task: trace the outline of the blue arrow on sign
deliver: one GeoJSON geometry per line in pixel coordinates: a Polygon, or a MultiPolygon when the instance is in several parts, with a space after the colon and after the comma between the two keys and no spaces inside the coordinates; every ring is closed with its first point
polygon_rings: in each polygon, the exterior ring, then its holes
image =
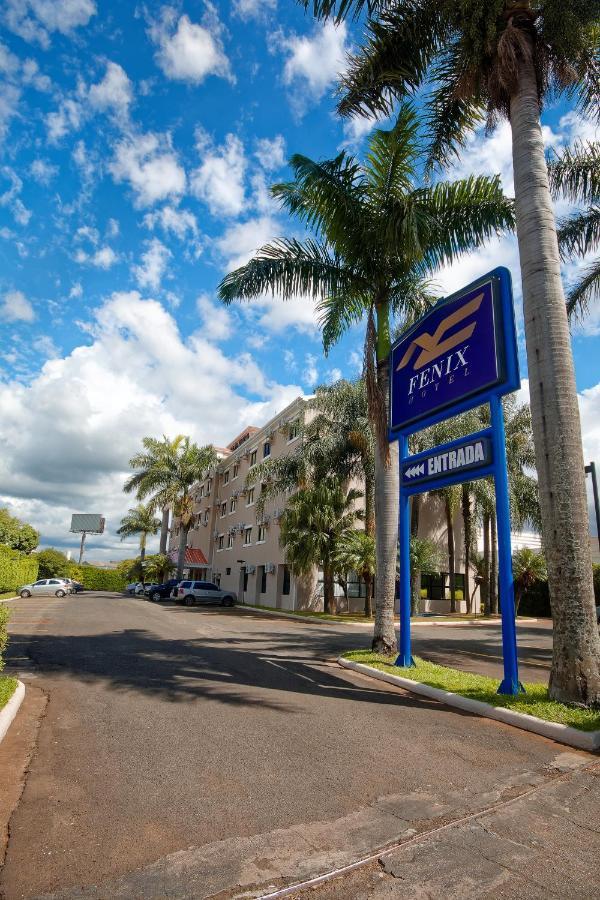
{"type": "Polygon", "coordinates": [[[492,461],[492,446],[486,429],[485,433],[468,436],[406,459],[402,466],[402,484],[408,487],[425,482],[452,479],[464,472],[467,479],[478,477],[478,470],[487,470],[492,461]]]}

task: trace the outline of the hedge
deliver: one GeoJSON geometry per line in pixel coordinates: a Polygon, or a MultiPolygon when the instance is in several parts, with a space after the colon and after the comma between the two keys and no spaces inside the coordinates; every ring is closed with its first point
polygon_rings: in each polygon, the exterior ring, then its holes
{"type": "Polygon", "coordinates": [[[12,557],[6,553],[0,553],[0,593],[11,591],[15,591],[20,587],[25,584],[31,583],[37,579],[38,571],[38,563],[34,558],[25,556],[12,557]]]}
{"type": "Polygon", "coordinates": [[[8,641],[7,625],[10,614],[8,606],[4,605],[0,605],[0,673],[4,667],[3,652],[8,641]]]}
{"type": "Polygon", "coordinates": [[[123,592],[127,584],[126,580],[118,571],[83,565],[78,570],[79,577],[78,579],[87,590],[101,590],[123,592]]]}

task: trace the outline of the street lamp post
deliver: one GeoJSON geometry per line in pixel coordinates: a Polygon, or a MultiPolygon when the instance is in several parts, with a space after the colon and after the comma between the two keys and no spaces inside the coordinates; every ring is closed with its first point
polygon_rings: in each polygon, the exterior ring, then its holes
{"type": "Polygon", "coordinates": [[[595,462],[591,462],[589,465],[585,466],[585,474],[591,474],[592,480],[592,485],[594,501],[596,523],[598,543],[600,549],[600,504],[596,471],[595,462]]]}

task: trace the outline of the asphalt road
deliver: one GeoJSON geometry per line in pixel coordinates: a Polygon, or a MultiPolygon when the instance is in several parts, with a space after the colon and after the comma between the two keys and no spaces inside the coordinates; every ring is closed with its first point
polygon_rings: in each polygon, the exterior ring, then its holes
{"type": "MultiPolygon", "coordinates": [[[[338,668],[333,660],[340,649],[366,645],[367,632],[347,626],[318,626],[245,611],[179,607],[108,595],[85,594],[74,598],[15,601],[8,661],[28,681],[32,698],[40,690],[48,697],[21,797],[10,822],[10,835],[0,889],[5,900],[26,897],[205,897],[226,889],[288,879],[340,863],[445,817],[461,816],[553,774],[566,749],[545,739],[452,710],[338,668]]],[[[497,628],[415,628],[415,651],[483,671],[501,670],[497,628]]],[[[523,653],[532,666],[523,676],[539,680],[549,658],[550,632],[542,625],[522,629],[523,653]]],[[[7,739],[0,748],[0,769],[11,742],[7,739]]],[[[569,755],[586,762],[585,753],[569,755]]]]}

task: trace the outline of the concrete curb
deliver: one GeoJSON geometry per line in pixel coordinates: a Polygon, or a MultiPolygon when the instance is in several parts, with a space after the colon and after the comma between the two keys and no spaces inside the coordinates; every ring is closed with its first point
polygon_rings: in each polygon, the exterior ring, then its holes
{"type": "MultiPolygon", "coordinates": [[[[359,622],[322,619],[317,617],[299,615],[294,613],[267,609],[249,604],[242,604],[238,602],[235,607],[239,609],[257,612],[262,614],[291,619],[321,625],[339,625],[362,628],[373,628],[373,621],[359,622]]],[[[448,621],[412,621],[412,627],[470,627],[474,626],[481,627],[500,624],[500,618],[492,620],[448,621]]],[[[517,619],[517,624],[529,624],[539,622],[537,618],[517,619]]],[[[395,619],[397,626],[399,620],[395,619]]]]}
{"type": "Polygon", "coordinates": [[[7,598],[0,600],[0,603],[7,603],[20,598],[18,597],[20,596],[16,596],[8,598],[7,598]]]}
{"type": "Polygon", "coordinates": [[[407,678],[393,675],[360,663],[340,657],[337,662],[343,667],[356,671],[374,678],[403,688],[409,691],[477,715],[497,720],[524,730],[536,733],[561,743],[587,751],[600,750],[600,730],[592,732],[584,732],[572,727],[543,720],[533,716],[504,708],[494,707],[484,702],[463,697],[457,694],[417,682],[407,678]]]}
{"type": "Polygon", "coordinates": [[[25,695],[25,686],[22,681],[18,681],[16,689],[12,696],[6,704],[0,711],[0,744],[7,732],[20,707],[25,695]]]}

